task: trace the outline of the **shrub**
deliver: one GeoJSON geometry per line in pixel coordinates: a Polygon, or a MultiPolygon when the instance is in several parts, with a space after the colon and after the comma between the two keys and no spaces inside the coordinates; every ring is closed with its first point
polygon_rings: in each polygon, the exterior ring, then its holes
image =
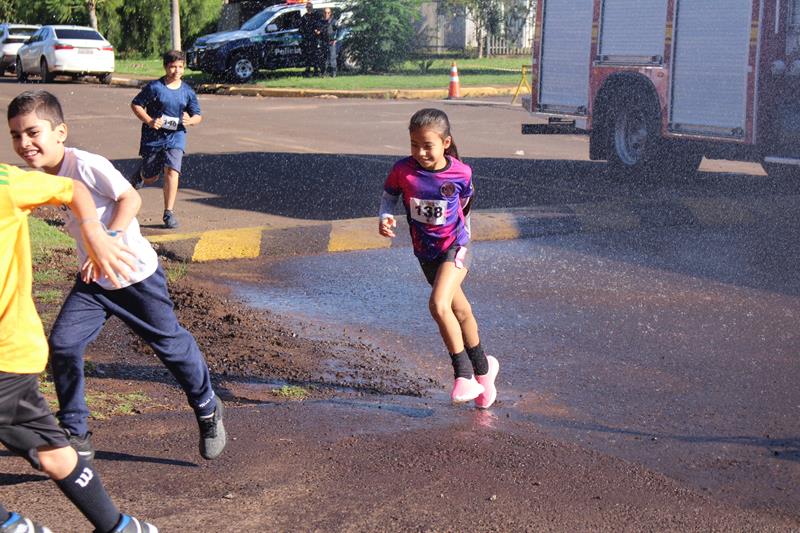
{"type": "Polygon", "coordinates": [[[362,72],[387,72],[408,58],[413,48],[415,35],[414,23],[420,16],[421,0],[352,0],[347,8],[351,13],[347,24],[350,30],[346,41],[347,53],[362,72]]]}

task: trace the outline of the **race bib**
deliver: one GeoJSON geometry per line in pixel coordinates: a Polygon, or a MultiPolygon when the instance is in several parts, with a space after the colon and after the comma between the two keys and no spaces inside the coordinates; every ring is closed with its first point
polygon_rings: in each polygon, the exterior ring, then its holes
{"type": "Polygon", "coordinates": [[[162,128],[169,130],[177,130],[178,127],[181,120],[177,117],[172,117],[163,115],[161,116],[162,122],[162,128]]]}
{"type": "Polygon", "coordinates": [[[431,225],[444,225],[446,221],[446,216],[447,200],[434,200],[418,199],[412,197],[410,200],[410,211],[412,219],[431,225]]]}

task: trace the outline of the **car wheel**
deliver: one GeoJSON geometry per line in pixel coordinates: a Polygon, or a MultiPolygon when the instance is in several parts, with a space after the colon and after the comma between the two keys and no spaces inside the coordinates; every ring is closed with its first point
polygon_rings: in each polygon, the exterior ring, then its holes
{"type": "Polygon", "coordinates": [[[232,80],[239,83],[245,83],[251,80],[256,70],[256,66],[252,59],[247,54],[238,54],[233,57],[229,71],[229,75],[232,80]]]}
{"type": "Polygon", "coordinates": [[[40,63],[40,75],[42,83],[50,83],[55,79],[55,74],[49,71],[47,62],[46,58],[42,57],[40,63]]]}
{"type": "Polygon", "coordinates": [[[103,73],[105,74],[100,74],[97,76],[100,83],[105,85],[109,85],[111,83],[112,79],[112,73],[103,73]]]}
{"type": "Polygon", "coordinates": [[[18,82],[26,82],[28,77],[24,71],[22,65],[21,59],[17,56],[15,63],[15,74],[18,82]]]}

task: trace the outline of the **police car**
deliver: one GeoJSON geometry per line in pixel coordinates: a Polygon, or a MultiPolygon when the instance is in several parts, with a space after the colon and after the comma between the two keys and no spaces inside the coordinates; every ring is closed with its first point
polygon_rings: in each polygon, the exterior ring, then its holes
{"type": "MultiPolygon", "coordinates": [[[[283,68],[304,66],[300,44],[302,39],[299,30],[301,18],[305,11],[305,1],[294,0],[288,3],[273,5],[263,10],[245,22],[238,30],[215,33],[199,37],[187,52],[187,66],[192,70],[206,72],[216,77],[229,79],[235,82],[242,83],[249,81],[259,69],[273,70],[283,68]]],[[[321,17],[323,8],[331,7],[335,19],[340,21],[344,3],[332,1],[313,2],[315,12],[321,17]]],[[[346,30],[340,29],[337,36],[338,43],[345,37],[346,30]]],[[[340,46],[339,55],[343,53],[340,46]]]]}

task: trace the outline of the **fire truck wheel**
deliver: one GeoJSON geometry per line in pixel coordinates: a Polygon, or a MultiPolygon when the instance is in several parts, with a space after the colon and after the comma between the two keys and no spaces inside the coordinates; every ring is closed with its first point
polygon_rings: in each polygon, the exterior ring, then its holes
{"type": "Polygon", "coordinates": [[[610,118],[609,139],[610,143],[608,160],[611,172],[616,175],[632,177],[651,170],[651,163],[654,159],[658,141],[659,118],[643,94],[637,94],[630,97],[621,96],[614,99],[611,109],[610,118]]]}

